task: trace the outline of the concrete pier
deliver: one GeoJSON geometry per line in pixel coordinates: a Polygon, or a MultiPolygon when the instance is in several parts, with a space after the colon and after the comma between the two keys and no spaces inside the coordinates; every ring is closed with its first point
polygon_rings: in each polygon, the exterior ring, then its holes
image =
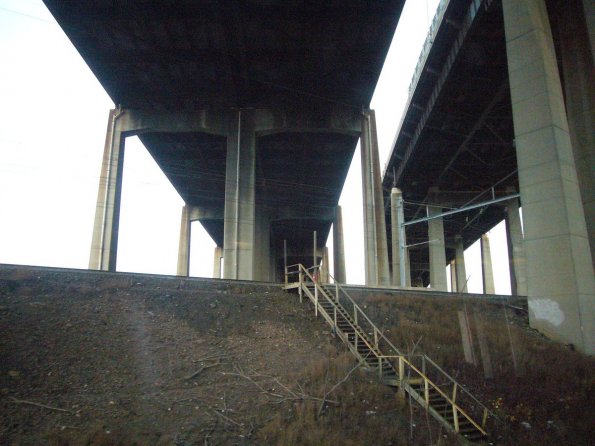
{"type": "Polygon", "coordinates": [[[236,111],[235,121],[231,124],[227,140],[226,181],[225,185],[224,238],[223,252],[224,256],[224,269],[223,274],[225,279],[245,279],[250,280],[254,278],[255,206],[255,138],[252,111],[246,110],[236,111]]]}
{"type": "Polygon", "coordinates": [[[403,243],[405,246],[405,285],[410,286],[411,279],[408,273],[409,266],[408,263],[408,250],[406,247],[407,242],[406,240],[405,231],[400,231],[398,213],[398,204],[401,199],[402,201],[402,192],[397,188],[393,188],[391,192],[391,221],[392,273],[392,286],[401,286],[400,244],[403,243]],[[402,242],[400,237],[401,233],[404,236],[402,242]]]}
{"type": "Polygon", "coordinates": [[[373,286],[390,286],[390,278],[388,260],[387,238],[382,189],[375,116],[374,110],[365,110],[362,117],[362,131],[360,140],[363,196],[364,230],[365,254],[365,261],[366,267],[365,276],[366,285],[373,286]]]}
{"type": "Polygon", "coordinates": [[[213,278],[218,279],[222,278],[221,275],[222,270],[221,267],[221,260],[223,257],[223,248],[218,246],[214,248],[213,269],[213,278]]]}
{"type": "Polygon", "coordinates": [[[124,112],[118,109],[112,109],[109,113],[105,144],[101,169],[96,208],[89,264],[89,269],[112,271],[116,270],[119,222],[125,142],[119,120],[124,112]]]}
{"type": "Polygon", "coordinates": [[[520,189],[523,208],[524,243],[527,260],[527,282],[530,324],[553,339],[575,345],[577,349],[588,354],[595,354],[595,284],[589,239],[587,230],[562,90],[548,15],[544,0],[503,0],[506,45],[520,189]]]}
{"type": "Polygon", "coordinates": [[[512,295],[516,295],[527,296],[526,260],[523,233],[519,209],[518,198],[507,202],[506,211],[506,216],[505,220],[509,259],[509,265],[511,285],[511,291],[512,295]]]}
{"type": "Polygon", "coordinates": [[[490,243],[488,235],[484,234],[481,239],[481,244],[482,276],[483,288],[484,294],[495,294],[495,289],[494,278],[491,255],[490,243]]]}
{"type": "Polygon", "coordinates": [[[346,283],[345,253],[343,227],[342,210],[340,206],[337,206],[335,212],[335,217],[333,227],[333,252],[334,274],[335,281],[342,284],[346,283]]]}
{"type": "Polygon", "coordinates": [[[466,273],[464,253],[464,247],[463,240],[462,236],[459,235],[455,237],[456,252],[456,256],[455,260],[457,292],[462,293],[468,293],[467,281],[468,281],[466,273]]]}
{"type": "MultiPolygon", "coordinates": [[[[430,272],[430,286],[439,291],[447,291],[446,260],[443,221],[442,216],[428,221],[429,254],[430,272]]],[[[442,209],[435,206],[427,206],[427,217],[442,214],[442,209]]]]}

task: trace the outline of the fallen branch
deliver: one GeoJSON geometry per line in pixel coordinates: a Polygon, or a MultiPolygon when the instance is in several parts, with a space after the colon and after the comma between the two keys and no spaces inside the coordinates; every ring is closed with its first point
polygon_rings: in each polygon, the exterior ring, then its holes
{"type": "Polygon", "coordinates": [[[193,373],[185,378],[185,380],[190,380],[194,378],[200,374],[205,370],[209,368],[211,368],[217,366],[221,364],[219,360],[215,363],[202,366],[197,370],[193,373]]]}
{"type": "Polygon", "coordinates": [[[344,377],[344,378],[335,384],[329,391],[325,393],[321,401],[317,415],[319,418],[321,414],[324,407],[327,402],[327,397],[336,390],[339,386],[347,381],[351,375],[360,365],[360,363],[357,363],[344,377]]]}
{"type": "Polygon", "coordinates": [[[65,409],[60,408],[34,402],[30,401],[17,399],[13,397],[9,398],[13,403],[18,404],[23,404],[44,408],[50,410],[59,411],[61,412],[72,413],[72,411],[65,409]]]}

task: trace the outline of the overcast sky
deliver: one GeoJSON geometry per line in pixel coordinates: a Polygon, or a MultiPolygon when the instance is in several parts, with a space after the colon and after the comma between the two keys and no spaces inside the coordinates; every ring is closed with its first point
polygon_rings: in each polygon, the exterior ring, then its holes
{"type": "MultiPolygon", "coordinates": [[[[115,106],[40,0],[0,0],[0,167],[0,263],[7,263],[86,268],[88,262],[99,175],[109,108],[115,106]]],[[[166,274],[175,274],[181,211],[183,202],[137,138],[127,138],[126,147],[117,270],[166,274]]],[[[381,164],[383,169],[408,96],[409,82],[439,0],[408,0],[405,7],[371,105],[376,110],[381,164]]],[[[362,194],[358,146],[340,201],[344,214],[348,282],[364,283],[362,194]]],[[[213,268],[213,243],[197,222],[192,224],[191,275],[211,277],[213,268]]],[[[502,223],[490,233],[497,293],[510,294],[505,236],[502,223]]],[[[475,244],[465,252],[469,291],[482,292],[479,245],[475,244]]]]}

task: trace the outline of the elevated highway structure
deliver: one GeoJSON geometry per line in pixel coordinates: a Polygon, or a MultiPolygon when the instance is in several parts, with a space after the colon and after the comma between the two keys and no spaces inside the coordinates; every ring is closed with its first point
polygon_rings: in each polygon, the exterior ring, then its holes
{"type": "MultiPolygon", "coordinates": [[[[187,276],[191,220],[199,220],[217,244],[215,268],[223,257],[223,278],[273,281],[282,279],[284,253],[288,262],[310,264],[323,258],[325,241],[335,217],[339,196],[360,134],[365,134],[365,172],[375,171],[374,178],[365,178],[368,202],[378,203],[378,210],[371,209],[367,231],[370,249],[378,249],[386,258],[386,247],[374,115],[368,106],[405,0],[373,2],[352,1],[202,0],[117,2],[101,0],[70,2],[43,0],[118,107],[110,113],[90,263],[91,269],[116,270],[118,223],[125,137],[137,134],[186,203],[182,216],[178,273],[187,276]],[[312,241],[314,230],[318,241],[315,253],[312,241]]],[[[370,256],[370,282],[377,283],[376,254],[370,256]]],[[[382,261],[384,283],[388,280],[388,262],[382,261]]]]}
{"type": "MultiPolygon", "coordinates": [[[[410,97],[383,176],[385,217],[390,234],[389,241],[393,284],[401,283],[400,258],[406,262],[404,282],[446,291],[446,265],[451,264],[453,289],[465,291],[467,281],[462,250],[482,237],[484,252],[489,249],[484,234],[504,218],[507,222],[513,294],[528,295],[531,324],[551,336],[592,354],[595,350],[595,299],[592,258],[595,240],[594,179],[595,174],[594,119],[595,86],[593,65],[594,23],[593,2],[578,0],[443,0],[440,5],[410,88],[410,97]],[[437,217],[406,226],[399,238],[396,204],[404,200],[404,221],[437,217]],[[504,201],[458,213],[449,211],[494,199],[504,201]],[[399,239],[402,246],[408,245],[407,256],[399,256],[399,239]],[[522,205],[522,228],[518,206],[522,205]]],[[[484,270],[484,284],[491,273],[484,270]]]]}

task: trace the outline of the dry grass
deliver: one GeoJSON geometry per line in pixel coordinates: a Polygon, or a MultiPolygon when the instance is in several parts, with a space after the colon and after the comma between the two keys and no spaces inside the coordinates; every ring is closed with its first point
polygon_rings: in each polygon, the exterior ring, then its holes
{"type": "Polygon", "coordinates": [[[371,296],[362,300],[370,317],[388,329],[386,334],[397,346],[405,350],[419,340],[419,348],[470,389],[478,398],[486,403],[505,422],[494,425],[492,431],[502,444],[576,445],[591,444],[595,433],[593,418],[595,411],[595,359],[587,357],[567,347],[548,340],[529,327],[526,312],[518,309],[518,301],[512,305],[477,300],[445,299],[421,296],[409,297],[371,296]],[[466,311],[470,320],[477,365],[467,364],[464,359],[458,311],[466,311]],[[493,379],[485,379],[478,342],[476,317],[483,327],[494,372],[493,379]]]}
{"type": "Polygon", "coordinates": [[[322,396],[326,394],[349,374],[348,379],[337,387],[328,397],[339,404],[328,404],[320,411],[320,403],[316,401],[303,401],[289,405],[274,418],[268,421],[257,433],[259,444],[280,445],[354,446],[359,445],[443,445],[460,444],[458,439],[441,431],[435,422],[427,417],[425,413],[417,408],[412,412],[393,390],[378,383],[375,377],[360,368],[352,372],[355,363],[350,353],[345,352],[335,357],[331,354],[326,360],[316,362],[295,378],[297,383],[302,382],[306,394],[322,396]]]}

